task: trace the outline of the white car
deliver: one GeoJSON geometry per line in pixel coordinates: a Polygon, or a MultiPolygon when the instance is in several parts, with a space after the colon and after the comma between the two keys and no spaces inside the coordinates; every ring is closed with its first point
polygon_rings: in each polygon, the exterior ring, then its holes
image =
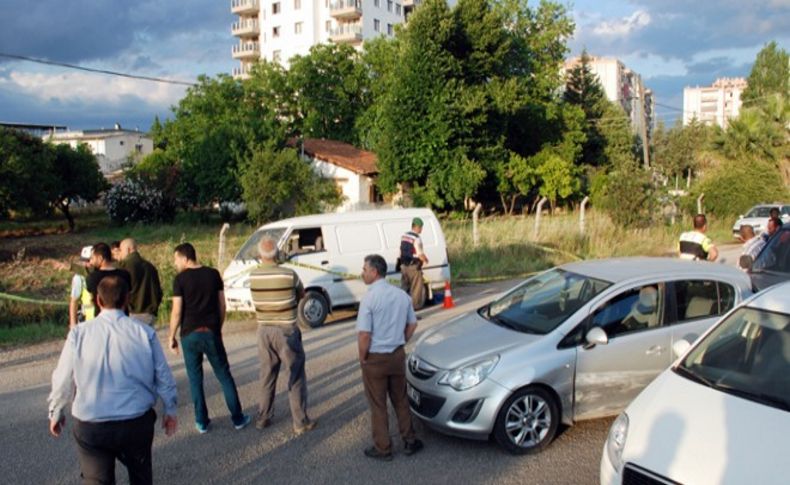
{"type": "Polygon", "coordinates": [[[751,225],[756,235],[759,235],[766,230],[769,217],[770,210],[775,208],[779,210],[780,214],[779,216],[784,223],[790,222],[790,204],[784,204],[776,203],[772,204],[763,204],[752,207],[745,215],[741,215],[732,227],[733,238],[740,239],[740,227],[743,225],[751,225]]]}
{"type": "Polygon", "coordinates": [[[600,468],[601,484],[757,484],[762,485],[790,483],[790,281],[767,289],[738,306],[707,332],[685,354],[681,344],[675,347],[676,352],[684,355],[645,389],[614,422],[604,447],[600,468]]]}

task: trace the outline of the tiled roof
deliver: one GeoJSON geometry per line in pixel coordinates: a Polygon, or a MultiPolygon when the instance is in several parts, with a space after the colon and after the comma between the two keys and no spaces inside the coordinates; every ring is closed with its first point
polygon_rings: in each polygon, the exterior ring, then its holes
{"type": "MultiPolygon", "coordinates": [[[[377,157],[374,153],[357,148],[347,143],[338,141],[321,139],[312,139],[308,138],[303,140],[305,154],[317,159],[349,170],[362,175],[369,175],[378,173],[377,164],[377,157]]],[[[295,139],[288,143],[293,146],[298,146],[295,139]]]]}

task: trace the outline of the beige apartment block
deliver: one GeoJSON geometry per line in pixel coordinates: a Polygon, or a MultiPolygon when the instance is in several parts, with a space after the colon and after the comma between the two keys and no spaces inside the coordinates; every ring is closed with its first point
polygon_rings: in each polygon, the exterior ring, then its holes
{"type": "Polygon", "coordinates": [[[747,81],[743,78],[719,78],[710,87],[685,87],[684,92],[684,103],[683,122],[684,126],[695,120],[708,124],[715,124],[723,128],[727,127],[730,119],[738,117],[742,105],[741,94],[747,86],[747,81]]]}

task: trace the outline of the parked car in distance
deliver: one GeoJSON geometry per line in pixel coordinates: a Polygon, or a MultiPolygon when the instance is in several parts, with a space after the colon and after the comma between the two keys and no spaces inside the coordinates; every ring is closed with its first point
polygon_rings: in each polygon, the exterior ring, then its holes
{"type": "Polygon", "coordinates": [[[740,239],[740,227],[743,225],[751,225],[754,229],[755,235],[760,235],[766,228],[769,217],[769,213],[772,208],[778,209],[780,213],[780,217],[784,223],[790,222],[790,204],[773,203],[775,204],[762,204],[752,207],[745,215],[741,215],[732,227],[733,238],[740,239]]]}
{"type": "Polygon", "coordinates": [[[395,264],[399,254],[402,235],[411,228],[412,219],[419,216],[424,222],[422,235],[423,248],[430,262],[422,270],[427,282],[425,296],[443,289],[446,281],[450,281],[450,268],[444,235],[438,219],[430,209],[416,208],[412,209],[374,210],[304,216],[277,221],[262,226],[249,237],[224,273],[226,303],[229,311],[254,311],[250,290],[249,273],[259,264],[258,243],[265,234],[277,242],[284,266],[292,268],[299,276],[306,291],[305,297],[300,300],[297,314],[300,324],[305,327],[317,327],[322,325],[329,312],[335,307],[358,304],[367,289],[359,276],[366,255],[375,253],[383,256],[388,264],[388,280],[400,281],[400,273],[395,272],[395,264]]]}
{"type": "Polygon", "coordinates": [[[652,484],[677,483],[701,485],[712,484],[788,484],[788,437],[790,433],[790,281],[759,293],[727,315],[692,346],[681,341],[676,350],[682,356],[673,367],[663,373],[642,392],[613,423],[603,451],[600,467],[601,484],[652,484]]]}
{"type": "Polygon", "coordinates": [[[569,263],[533,276],[489,304],[431,329],[421,336],[407,361],[407,392],[413,412],[429,426],[447,434],[480,439],[492,437],[507,450],[518,455],[543,450],[553,438],[560,423],[570,425],[579,420],[617,415],[651,380],[672,363],[671,344],[681,338],[695,339],[724,313],[751,294],[751,284],[745,272],[724,265],[667,258],[625,258],[569,263]]]}
{"type": "Polygon", "coordinates": [[[742,257],[742,262],[748,270],[753,283],[753,291],[761,291],[773,285],[790,280],[790,224],[786,223],[771,237],[754,261],[748,256],[742,257]]]}

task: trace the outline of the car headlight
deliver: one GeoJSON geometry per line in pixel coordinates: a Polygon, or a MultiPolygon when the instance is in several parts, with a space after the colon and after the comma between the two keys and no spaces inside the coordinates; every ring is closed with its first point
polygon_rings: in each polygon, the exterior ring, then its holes
{"type": "Polygon", "coordinates": [[[606,444],[606,449],[608,456],[610,462],[618,473],[622,470],[623,465],[622,456],[627,437],[629,422],[629,418],[625,413],[621,413],[616,419],[611,426],[606,444]]]}
{"type": "Polygon", "coordinates": [[[466,390],[474,387],[481,383],[494,369],[499,360],[499,356],[496,355],[453,370],[446,374],[440,379],[439,384],[448,385],[458,391],[466,390]]]}

